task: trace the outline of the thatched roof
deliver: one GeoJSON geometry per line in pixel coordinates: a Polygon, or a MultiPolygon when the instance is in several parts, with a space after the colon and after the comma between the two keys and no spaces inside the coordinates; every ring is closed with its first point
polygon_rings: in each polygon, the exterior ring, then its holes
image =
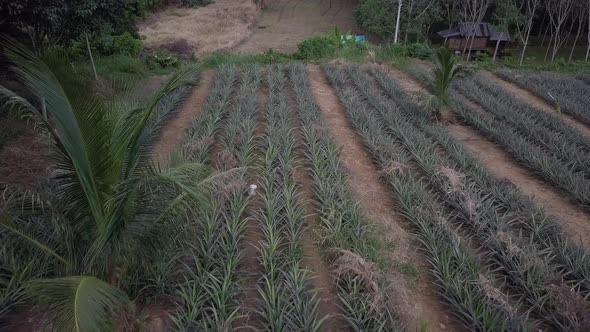
{"type": "Polygon", "coordinates": [[[493,41],[511,41],[511,37],[509,33],[502,31],[498,31],[494,26],[489,23],[484,22],[476,23],[466,22],[468,23],[461,23],[457,26],[451,29],[445,30],[438,32],[441,37],[446,38],[457,36],[464,37],[469,37],[473,36],[478,37],[489,37],[493,41]]]}

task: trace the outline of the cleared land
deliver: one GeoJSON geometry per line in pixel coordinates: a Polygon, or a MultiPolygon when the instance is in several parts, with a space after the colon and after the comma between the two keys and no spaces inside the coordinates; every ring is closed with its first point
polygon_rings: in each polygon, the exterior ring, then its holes
{"type": "Polygon", "coordinates": [[[322,34],[336,27],[344,33],[348,32],[355,33],[360,32],[353,16],[353,11],[356,1],[352,0],[331,1],[327,0],[274,0],[268,2],[268,7],[264,9],[251,37],[234,49],[238,52],[250,54],[264,52],[271,48],[276,51],[289,53],[297,50],[297,44],[310,36],[322,34]],[[333,2],[331,9],[330,2],[333,2]]]}
{"type": "Polygon", "coordinates": [[[250,0],[218,0],[207,6],[193,9],[187,8],[169,7],[162,11],[154,14],[139,25],[139,32],[145,39],[145,46],[150,48],[166,47],[182,53],[192,53],[198,56],[213,52],[231,49],[249,37],[255,25],[259,12],[254,2],[250,0]]]}

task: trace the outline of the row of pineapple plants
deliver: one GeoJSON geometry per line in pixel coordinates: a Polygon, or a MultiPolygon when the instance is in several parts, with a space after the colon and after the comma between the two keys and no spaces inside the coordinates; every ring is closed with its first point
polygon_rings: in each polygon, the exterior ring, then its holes
{"type": "MultiPolygon", "coordinates": [[[[363,142],[394,192],[398,209],[413,226],[423,246],[424,252],[430,264],[440,294],[458,320],[466,326],[480,330],[529,329],[534,324],[514,308],[508,296],[500,290],[501,282],[492,271],[492,263],[479,260],[471,242],[459,236],[452,224],[457,217],[455,212],[450,210],[444,196],[431,187],[420,171],[403,145],[399,144],[391,135],[381,119],[375,115],[375,109],[369,106],[367,101],[363,95],[349,78],[346,72],[335,66],[328,66],[324,68],[344,107],[349,121],[362,138],[363,142]]],[[[418,142],[423,145],[428,143],[418,142]]]]}
{"type": "Polygon", "coordinates": [[[267,69],[267,83],[269,94],[263,143],[264,154],[260,171],[261,185],[259,189],[263,204],[255,215],[264,239],[258,244],[259,258],[262,274],[257,284],[260,301],[255,315],[257,328],[263,331],[319,331],[325,318],[318,315],[319,300],[315,291],[310,286],[310,273],[302,267],[303,253],[301,241],[305,226],[303,201],[300,196],[300,188],[292,176],[296,165],[295,142],[286,87],[287,80],[281,67],[274,66],[267,69]]]}
{"type": "MultiPolygon", "coordinates": [[[[356,68],[350,68],[349,73],[353,82],[362,93],[364,98],[374,109],[390,134],[409,153],[408,157],[426,177],[430,186],[437,189],[440,195],[444,195],[446,203],[457,213],[456,220],[459,226],[471,233],[494,260],[493,264],[496,270],[501,272],[507,277],[508,285],[512,293],[516,294],[537,313],[551,324],[565,330],[584,330],[584,315],[578,312],[568,312],[567,307],[573,305],[585,307],[583,293],[578,293],[564,282],[569,273],[562,270],[560,265],[554,262],[551,250],[546,248],[542,249],[525,238],[512,225],[514,221],[513,212],[497,209],[486,188],[479,188],[468,180],[459,165],[453,162],[445,155],[439,152],[435,142],[411,123],[399,110],[400,106],[379,92],[372,83],[367,74],[356,68]],[[560,304],[562,294],[556,294],[564,291],[572,301],[566,304],[560,304]]],[[[399,90],[397,96],[404,96],[399,90]]],[[[420,111],[414,108],[413,112],[420,111]]]]}
{"type": "Polygon", "coordinates": [[[345,259],[357,259],[361,262],[369,262],[365,265],[373,266],[377,252],[370,240],[373,235],[365,216],[353,197],[349,187],[346,172],[340,161],[340,150],[329,132],[329,126],[322,118],[321,112],[313,97],[304,64],[293,64],[285,68],[288,72],[295,101],[296,111],[301,123],[301,130],[305,148],[305,166],[312,180],[315,199],[315,209],[319,217],[321,248],[325,249],[327,260],[334,263],[333,267],[336,272],[337,291],[341,304],[342,313],[347,323],[353,331],[399,331],[404,328],[392,310],[392,304],[386,292],[382,292],[381,287],[388,288],[384,279],[375,271],[357,271],[345,265],[352,263],[345,259]]]}
{"type": "Polygon", "coordinates": [[[590,110],[587,108],[590,103],[590,86],[582,80],[571,78],[559,73],[543,72],[529,72],[510,69],[501,69],[496,71],[497,75],[526,89],[529,89],[538,96],[545,100],[557,109],[574,117],[585,124],[590,125],[590,110]]]}
{"type": "Polygon", "coordinates": [[[246,213],[251,198],[245,194],[246,186],[244,170],[252,156],[254,147],[253,132],[241,131],[241,125],[249,120],[249,115],[257,109],[256,100],[252,101],[251,93],[256,91],[260,81],[260,72],[255,67],[242,72],[236,67],[223,67],[218,70],[203,113],[194,122],[205,126],[196,127],[188,133],[184,151],[189,154],[189,158],[212,164],[220,173],[212,178],[210,207],[193,223],[194,238],[187,249],[189,253],[182,259],[184,268],[181,281],[176,284],[176,294],[180,300],[172,317],[175,329],[179,331],[210,330],[230,330],[237,320],[244,315],[237,300],[240,293],[239,270],[243,256],[243,237],[245,228],[248,221],[246,213]],[[222,142],[230,140],[237,131],[247,138],[232,145],[231,152],[221,142],[222,152],[213,157],[214,137],[222,142]],[[246,156],[240,159],[235,151],[245,151],[246,156]],[[231,97],[236,91],[247,92],[236,96],[234,101],[231,97]],[[221,121],[223,115],[222,111],[227,114],[226,121],[221,121]],[[235,106],[229,107],[231,101],[235,106]],[[227,162],[234,159],[235,163],[227,162]],[[225,107],[221,111],[218,107],[225,107]]]}
{"type": "Polygon", "coordinates": [[[455,85],[456,89],[483,108],[495,119],[504,123],[506,127],[511,129],[524,138],[528,139],[548,154],[557,158],[575,173],[579,173],[586,178],[590,178],[590,140],[569,127],[554,116],[536,110],[529,105],[515,98],[496,84],[478,75],[458,80],[455,85]]]}
{"type": "MultiPolygon", "coordinates": [[[[464,96],[459,92],[459,88],[453,87],[450,92],[453,102],[452,108],[462,121],[475,129],[487,138],[500,145],[520,163],[541,178],[550,183],[569,195],[574,202],[586,210],[590,209],[590,180],[586,172],[576,171],[576,167],[585,170],[587,162],[585,157],[587,149],[587,140],[583,138],[572,129],[568,140],[561,140],[559,131],[554,130],[555,137],[550,140],[560,140],[557,146],[551,147],[551,152],[537,139],[533,140],[532,136],[523,135],[521,131],[500,118],[494,117],[490,112],[502,112],[501,108],[510,106],[494,103],[486,104],[497,97],[489,96],[480,104],[486,112],[475,112],[464,100],[464,96]],[[571,148],[564,148],[567,144],[579,146],[582,153],[579,162],[563,161],[569,153],[557,152],[561,157],[556,156],[556,151],[563,149],[570,150],[569,155],[575,154],[571,148]]],[[[433,84],[433,77],[423,70],[414,68],[409,73],[429,87],[433,84]]],[[[528,124],[538,129],[534,119],[521,124],[522,131],[528,124]]],[[[515,98],[505,94],[502,99],[509,100],[515,98]]],[[[554,117],[550,121],[561,121],[554,117]]],[[[511,117],[517,118],[513,113],[511,117]]]]}
{"type": "Polygon", "coordinates": [[[487,190],[494,203],[494,208],[500,211],[515,213],[517,217],[512,225],[541,249],[550,251],[553,256],[556,267],[562,269],[562,273],[566,279],[586,296],[590,290],[590,256],[587,251],[566,236],[560,226],[560,222],[553,216],[549,215],[529,198],[523,195],[510,183],[496,179],[490,174],[486,168],[466,152],[461,143],[454,139],[444,127],[431,122],[428,114],[409,101],[396,81],[381,71],[372,70],[372,74],[386,94],[400,106],[398,110],[403,113],[414,125],[418,127],[436,142],[454,162],[458,164],[465,175],[478,190],[487,190]]]}

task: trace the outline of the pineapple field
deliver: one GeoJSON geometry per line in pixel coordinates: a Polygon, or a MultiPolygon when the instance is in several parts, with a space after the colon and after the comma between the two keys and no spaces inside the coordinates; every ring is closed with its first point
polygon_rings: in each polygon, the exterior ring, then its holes
{"type": "MultiPolygon", "coordinates": [[[[512,71],[462,71],[449,86],[444,106],[434,115],[431,105],[440,85],[430,63],[421,62],[408,65],[329,63],[320,66],[300,63],[261,65],[224,65],[199,73],[185,72],[164,86],[163,99],[153,101],[154,115],[145,115],[146,128],[136,132],[137,145],[108,147],[123,154],[119,165],[126,176],[105,201],[105,212],[115,225],[90,232],[117,244],[110,252],[93,243],[87,227],[52,230],[50,220],[61,226],[61,214],[83,214],[82,207],[63,206],[47,197],[3,191],[5,206],[28,212],[9,223],[2,219],[2,273],[11,281],[3,289],[1,315],[15,331],[38,330],[41,326],[66,327],[71,322],[47,315],[53,313],[84,312],[84,304],[68,304],[82,292],[95,292],[107,310],[94,308],[96,316],[121,330],[178,331],[589,331],[590,321],[590,132],[587,98],[590,87],[584,77],[512,71]],[[45,307],[29,307],[31,290],[45,307]],[[89,256],[75,262],[73,253],[88,250],[89,256]],[[99,274],[107,283],[85,274],[99,274]],[[63,297],[49,298],[52,291],[63,297]]],[[[99,127],[118,116],[78,118],[82,135],[89,143],[100,138],[87,120],[99,127]]],[[[132,131],[142,113],[132,108],[113,133],[132,131]]],[[[104,166],[104,150],[88,150],[91,167],[104,166]]],[[[73,182],[64,180],[45,192],[66,195],[73,182]]],[[[56,142],[68,141],[59,135],[70,123],[64,112],[62,127],[54,130],[56,142]]],[[[105,167],[104,179],[116,180],[105,167]]],[[[65,143],[56,147],[65,154],[69,149],[65,143]]]]}
{"type": "Polygon", "coordinates": [[[590,262],[587,248],[590,238],[590,135],[585,119],[584,99],[590,88],[581,79],[505,72],[461,74],[449,89],[452,106],[447,121],[435,121],[423,103],[436,89],[436,82],[425,64],[397,69],[379,65],[328,64],[323,66],[288,64],[244,67],[222,66],[216,70],[206,101],[187,133],[182,149],[189,158],[222,172],[223,185],[214,186],[215,206],[195,221],[194,242],[190,244],[192,260],[176,272],[174,290],[179,297],[171,318],[175,328],[186,331],[249,328],[266,331],[322,331],[478,330],[482,331],[533,330],[586,331],[590,326],[590,262]],[[541,110],[512,93],[527,85],[550,109],[541,110]],[[552,111],[550,105],[561,104],[561,112],[552,111]],[[570,126],[566,120],[577,121],[579,130],[570,126]],[[572,86],[583,92],[568,94],[572,86]]]}

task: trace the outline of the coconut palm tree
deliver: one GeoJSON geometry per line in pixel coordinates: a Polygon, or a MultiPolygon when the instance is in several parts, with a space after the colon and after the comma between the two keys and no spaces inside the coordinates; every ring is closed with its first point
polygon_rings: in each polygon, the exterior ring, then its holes
{"type": "Polygon", "coordinates": [[[452,51],[445,47],[441,47],[436,50],[433,57],[434,63],[433,71],[435,94],[427,102],[428,108],[439,118],[445,109],[450,106],[449,103],[448,91],[453,80],[461,70],[456,58],[452,51]]]}
{"type": "Polygon", "coordinates": [[[206,210],[209,199],[210,172],[204,165],[190,162],[178,155],[164,161],[155,160],[150,146],[158,137],[171,105],[177,104],[181,94],[195,82],[196,70],[185,70],[174,76],[144,105],[113,101],[109,89],[75,70],[61,57],[52,56],[42,60],[9,40],[5,46],[5,54],[13,64],[13,72],[42,103],[34,103],[0,86],[0,107],[27,117],[47,140],[51,149],[52,175],[47,189],[32,200],[30,195],[11,195],[0,210],[0,239],[5,249],[0,254],[15,255],[22,260],[37,261],[41,257],[50,264],[40,274],[43,278],[32,281],[27,287],[29,294],[51,311],[52,328],[59,331],[100,331],[109,329],[115,310],[133,307],[125,293],[127,272],[148,266],[159,251],[190,236],[190,218],[198,216],[206,210]],[[43,105],[43,112],[36,104],[43,105]]]}

